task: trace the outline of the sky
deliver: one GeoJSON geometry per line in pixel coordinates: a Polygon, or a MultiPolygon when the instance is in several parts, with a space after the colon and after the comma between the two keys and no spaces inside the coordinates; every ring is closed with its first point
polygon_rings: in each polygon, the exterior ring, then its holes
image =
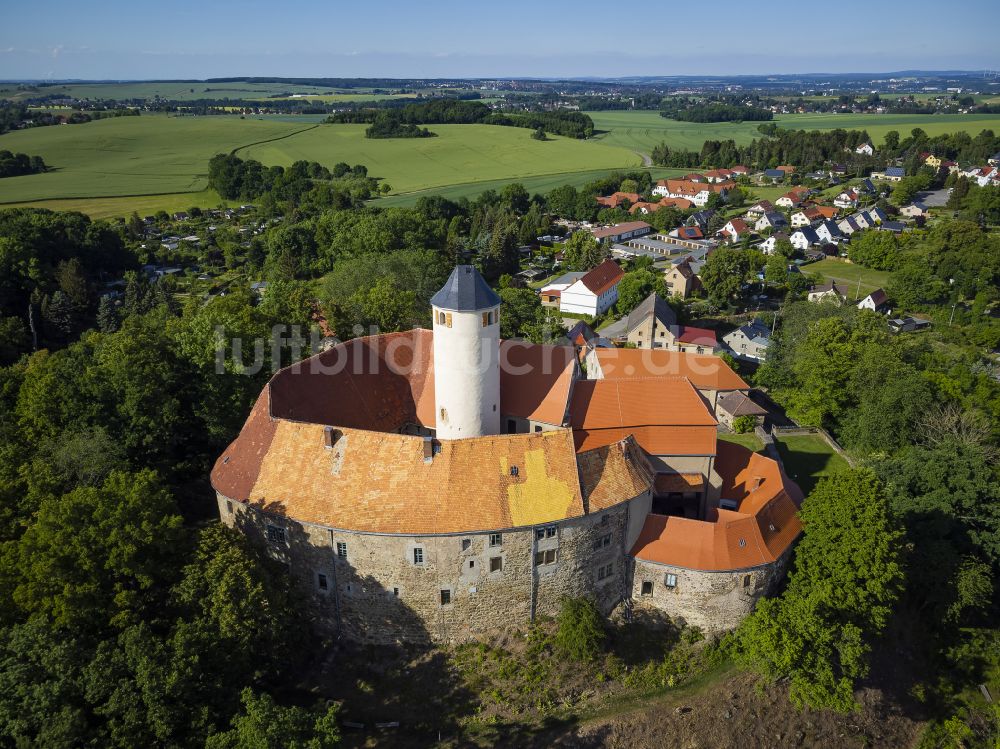
{"type": "Polygon", "coordinates": [[[598,76],[874,72],[906,70],[976,70],[1000,68],[1000,54],[990,35],[1000,23],[1000,3],[995,0],[869,0],[811,5],[784,0],[756,3],[740,1],[610,3],[587,0],[434,1],[235,0],[0,0],[0,79],[149,79],[245,76],[356,77],[591,77],[598,76]]]}

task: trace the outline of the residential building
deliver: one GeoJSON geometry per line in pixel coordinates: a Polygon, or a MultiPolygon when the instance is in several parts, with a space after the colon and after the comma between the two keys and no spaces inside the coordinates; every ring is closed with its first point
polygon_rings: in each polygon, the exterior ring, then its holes
{"type": "Polygon", "coordinates": [[[847,296],[846,292],[842,289],[834,282],[828,282],[820,286],[815,287],[809,291],[807,297],[809,302],[816,302],[835,301],[839,304],[846,300],[847,296]]]}
{"type": "Polygon", "coordinates": [[[652,232],[652,228],[648,223],[641,221],[634,221],[617,224],[609,227],[595,228],[591,230],[594,237],[600,241],[608,241],[612,243],[618,243],[634,237],[638,237],[646,235],[652,232]]]}
{"type": "Polygon", "coordinates": [[[746,393],[735,391],[720,397],[717,405],[716,412],[719,422],[733,430],[736,418],[747,416],[752,418],[757,426],[762,426],[768,411],[752,400],[746,393]]]}
{"type": "Polygon", "coordinates": [[[768,230],[778,230],[788,226],[788,221],[782,212],[767,212],[756,221],[755,228],[758,232],[768,230]]]}
{"type": "Polygon", "coordinates": [[[695,291],[701,287],[701,281],[693,269],[689,260],[685,259],[666,270],[663,275],[665,284],[669,293],[682,298],[687,298],[695,291]]]}
{"type": "Polygon", "coordinates": [[[860,309],[866,309],[880,313],[889,313],[888,302],[888,298],[883,289],[879,288],[871,292],[856,305],[860,309]]]}
{"type": "Polygon", "coordinates": [[[567,272],[553,280],[540,289],[539,294],[542,305],[549,307],[558,308],[560,303],[561,293],[567,288],[584,276],[587,272],[567,272]]]}
{"type": "Polygon", "coordinates": [[[669,304],[656,293],[652,293],[646,298],[628,314],[624,331],[626,340],[639,348],[667,348],[672,336],[671,331],[676,325],[676,314],[669,304]]]}
{"type": "Polygon", "coordinates": [[[594,316],[601,315],[618,300],[618,286],[624,274],[620,267],[612,259],[607,259],[566,288],[560,294],[560,312],[594,316]]]}
{"type": "Polygon", "coordinates": [[[728,350],[737,358],[761,361],[765,360],[771,336],[770,329],[761,321],[756,319],[751,322],[745,324],[733,331],[723,336],[723,342],[728,350]]]}

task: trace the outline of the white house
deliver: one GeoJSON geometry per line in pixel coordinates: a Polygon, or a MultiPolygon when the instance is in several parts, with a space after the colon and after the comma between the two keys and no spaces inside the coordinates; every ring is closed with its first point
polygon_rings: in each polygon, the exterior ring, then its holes
{"type": "Polygon", "coordinates": [[[926,216],[928,213],[927,207],[921,202],[915,202],[900,209],[900,213],[905,216],[910,217],[926,216]]]}
{"type": "Polygon", "coordinates": [[[791,234],[789,240],[796,249],[803,251],[814,245],[819,244],[820,240],[815,230],[810,227],[804,227],[791,234]]]}
{"type": "Polygon", "coordinates": [[[769,255],[775,253],[776,243],[779,241],[788,239],[788,236],[783,233],[779,232],[772,235],[759,244],[760,250],[765,254],[769,255]]]}
{"type": "Polygon", "coordinates": [[[830,282],[817,287],[809,291],[807,297],[809,302],[822,302],[830,300],[841,304],[846,298],[846,293],[837,286],[835,282],[830,282]]]}
{"type": "Polygon", "coordinates": [[[624,274],[620,267],[613,260],[608,259],[584,275],[561,292],[559,310],[563,312],[595,316],[603,313],[618,300],[618,286],[624,274]]]}
{"type": "Polygon", "coordinates": [[[739,218],[735,218],[726,223],[720,232],[725,232],[729,241],[734,243],[740,241],[750,234],[750,230],[745,221],[739,218]]]}
{"type": "Polygon", "coordinates": [[[767,350],[770,340],[770,329],[761,320],[755,320],[740,327],[723,337],[723,344],[738,358],[749,359],[755,361],[763,361],[766,357],[767,350]]]}
{"type": "Polygon", "coordinates": [[[755,228],[758,231],[763,231],[767,229],[778,229],[787,226],[788,222],[784,215],[778,212],[767,212],[756,221],[755,228]]]}
{"type": "Polygon", "coordinates": [[[842,236],[840,229],[836,223],[831,220],[827,220],[818,224],[814,229],[819,240],[826,243],[833,243],[842,236]]]}
{"type": "Polygon", "coordinates": [[[840,193],[833,201],[834,206],[844,209],[854,208],[857,203],[858,196],[856,192],[852,190],[848,190],[840,193]]]}
{"type": "Polygon", "coordinates": [[[867,309],[879,313],[888,313],[888,299],[886,294],[880,287],[869,294],[856,305],[860,309],[867,309]]]}
{"type": "Polygon", "coordinates": [[[874,155],[874,150],[873,146],[869,143],[865,143],[858,145],[855,149],[855,153],[870,156],[874,155]]]}
{"type": "Polygon", "coordinates": [[[791,215],[790,223],[793,228],[799,228],[810,225],[811,221],[804,211],[797,211],[791,215]]]}

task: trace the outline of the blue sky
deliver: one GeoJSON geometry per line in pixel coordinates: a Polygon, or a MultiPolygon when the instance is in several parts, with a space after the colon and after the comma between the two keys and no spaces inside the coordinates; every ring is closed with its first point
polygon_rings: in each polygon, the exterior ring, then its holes
{"type": "Polygon", "coordinates": [[[94,0],[4,0],[0,16],[0,78],[197,78],[247,75],[357,77],[597,76],[823,72],[877,72],[908,69],[1000,69],[1000,55],[990,36],[1000,23],[1000,4],[996,0],[912,1],[874,0],[819,4],[725,0],[687,3],[510,0],[506,2],[436,1],[250,0],[94,0]]]}

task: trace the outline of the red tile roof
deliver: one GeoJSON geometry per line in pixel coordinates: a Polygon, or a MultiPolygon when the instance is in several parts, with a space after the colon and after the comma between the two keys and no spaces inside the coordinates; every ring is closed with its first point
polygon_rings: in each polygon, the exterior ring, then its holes
{"type": "Polygon", "coordinates": [[[679,326],[676,332],[675,338],[679,341],[685,343],[697,344],[714,348],[718,345],[715,331],[713,330],[687,326],[679,326]]]}
{"type": "Polygon", "coordinates": [[[615,286],[625,274],[618,264],[609,258],[583,276],[579,281],[592,293],[599,296],[615,286]]]}

